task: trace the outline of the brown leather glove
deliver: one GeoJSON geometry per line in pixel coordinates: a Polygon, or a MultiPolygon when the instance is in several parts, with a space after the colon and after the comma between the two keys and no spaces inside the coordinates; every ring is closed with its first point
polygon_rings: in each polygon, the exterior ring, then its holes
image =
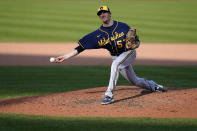
{"type": "Polygon", "coordinates": [[[133,50],[139,47],[140,43],[140,42],[137,35],[136,34],[136,29],[135,28],[131,28],[128,32],[126,36],[126,48],[128,49],[132,49],[133,50]]]}

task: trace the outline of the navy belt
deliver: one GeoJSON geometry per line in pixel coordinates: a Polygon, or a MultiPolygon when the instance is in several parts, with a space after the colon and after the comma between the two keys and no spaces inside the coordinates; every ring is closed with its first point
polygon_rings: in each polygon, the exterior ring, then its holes
{"type": "Polygon", "coordinates": [[[126,50],[122,52],[117,54],[118,53],[111,53],[111,56],[118,56],[124,52],[131,50],[132,49],[126,49],[126,50]]]}

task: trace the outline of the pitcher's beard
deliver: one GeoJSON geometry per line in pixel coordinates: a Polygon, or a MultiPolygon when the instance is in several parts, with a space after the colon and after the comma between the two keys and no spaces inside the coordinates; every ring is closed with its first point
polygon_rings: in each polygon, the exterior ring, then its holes
{"type": "Polygon", "coordinates": [[[110,20],[107,20],[102,22],[105,24],[109,24],[110,22],[110,20]]]}

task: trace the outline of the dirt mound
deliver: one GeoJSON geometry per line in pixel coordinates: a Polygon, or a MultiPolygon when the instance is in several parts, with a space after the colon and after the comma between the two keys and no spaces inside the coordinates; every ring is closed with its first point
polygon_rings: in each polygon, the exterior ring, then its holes
{"type": "Polygon", "coordinates": [[[153,93],[134,86],[118,86],[114,92],[116,101],[112,104],[108,105],[101,105],[100,103],[103,98],[106,87],[102,87],[98,88],[76,91],[46,95],[41,96],[27,97],[12,99],[0,100],[0,112],[7,113],[12,113],[33,114],[38,115],[61,116],[88,116],[111,117],[139,117],[172,118],[197,118],[197,111],[196,113],[197,105],[197,89],[192,89],[176,88],[168,87],[168,92],[160,93],[153,93]]]}

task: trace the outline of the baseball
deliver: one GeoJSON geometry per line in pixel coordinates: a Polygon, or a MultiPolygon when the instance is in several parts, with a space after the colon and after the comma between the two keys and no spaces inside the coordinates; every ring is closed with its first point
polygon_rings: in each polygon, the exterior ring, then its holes
{"type": "Polygon", "coordinates": [[[51,64],[53,62],[55,62],[55,58],[53,57],[51,57],[50,60],[51,64]]]}

